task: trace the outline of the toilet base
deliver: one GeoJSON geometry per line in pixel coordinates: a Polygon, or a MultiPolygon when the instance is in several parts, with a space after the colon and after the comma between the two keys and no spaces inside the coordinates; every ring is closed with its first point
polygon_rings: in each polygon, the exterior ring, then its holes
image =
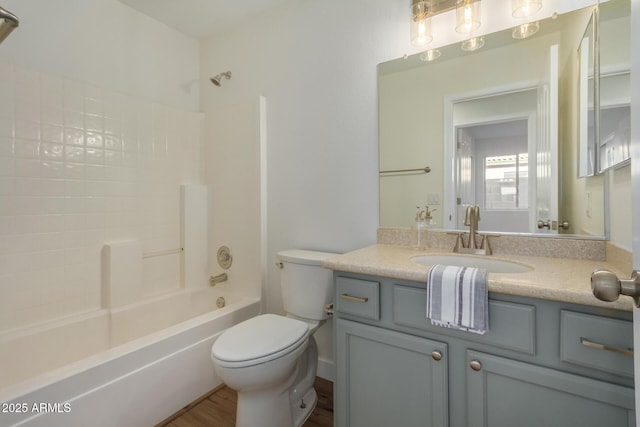
{"type": "Polygon", "coordinates": [[[295,427],[301,427],[304,423],[309,417],[315,408],[317,404],[317,394],[314,388],[311,388],[303,397],[302,401],[296,403],[292,408],[292,417],[295,427]]]}
{"type": "Polygon", "coordinates": [[[268,396],[263,393],[248,393],[238,397],[238,401],[236,427],[253,427],[257,426],[268,427],[300,427],[307,419],[315,408],[317,401],[317,392],[312,388],[304,394],[301,400],[294,402],[289,401],[288,393],[272,393],[268,396]]]}

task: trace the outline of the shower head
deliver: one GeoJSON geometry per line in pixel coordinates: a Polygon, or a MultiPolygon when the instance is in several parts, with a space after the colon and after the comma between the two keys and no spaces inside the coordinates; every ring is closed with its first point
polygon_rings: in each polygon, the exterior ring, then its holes
{"type": "Polygon", "coordinates": [[[19,22],[16,16],[9,12],[4,8],[0,7],[0,43],[16,28],[19,26],[19,22]]]}
{"type": "Polygon", "coordinates": [[[221,82],[223,78],[226,78],[227,80],[231,79],[231,71],[227,71],[210,78],[210,79],[213,84],[219,87],[221,86],[221,82]]]}

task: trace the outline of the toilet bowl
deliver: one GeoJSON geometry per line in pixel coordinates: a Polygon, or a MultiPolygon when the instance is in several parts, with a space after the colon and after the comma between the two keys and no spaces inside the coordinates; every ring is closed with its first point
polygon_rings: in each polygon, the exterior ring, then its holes
{"type": "Polygon", "coordinates": [[[296,250],[277,253],[283,269],[281,280],[282,291],[292,293],[283,298],[286,315],[264,314],[240,323],[226,330],[212,346],[211,357],[217,374],[226,385],[238,392],[236,427],[274,427],[301,426],[311,413],[317,402],[317,395],[313,387],[317,369],[317,345],[312,335],[327,317],[323,307],[333,295],[333,281],[331,272],[321,267],[321,261],[335,254],[296,250]]]}

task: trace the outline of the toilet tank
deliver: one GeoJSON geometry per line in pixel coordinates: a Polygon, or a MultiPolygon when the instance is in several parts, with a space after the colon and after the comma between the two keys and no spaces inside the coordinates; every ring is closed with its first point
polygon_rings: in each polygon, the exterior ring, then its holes
{"type": "Polygon", "coordinates": [[[337,255],[333,253],[311,251],[305,250],[293,249],[277,252],[277,258],[282,264],[280,279],[284,310],[289,313],[302,318],[314,320],[323,320],[328,317],[324,310],[324,305],[333,301],[334,286],[332,270],[322,267],[322,261],[337,255]]]}

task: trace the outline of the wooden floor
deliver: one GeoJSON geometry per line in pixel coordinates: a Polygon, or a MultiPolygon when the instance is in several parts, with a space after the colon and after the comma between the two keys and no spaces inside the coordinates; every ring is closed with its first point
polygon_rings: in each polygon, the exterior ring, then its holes
{"type": "MultiPolygon", "coordinates": [[[[189,405],[172,417],[157,425],[156,427],[235,427],[235,415],[237,400],[237,395],[235,391],[227,387],[223,386],[202,399],[189,405]]],[[[318,395],[318,404],[303,427],[333,427],[333,382],[317,377],[315,383],[315,388],[318,395]]]]}

